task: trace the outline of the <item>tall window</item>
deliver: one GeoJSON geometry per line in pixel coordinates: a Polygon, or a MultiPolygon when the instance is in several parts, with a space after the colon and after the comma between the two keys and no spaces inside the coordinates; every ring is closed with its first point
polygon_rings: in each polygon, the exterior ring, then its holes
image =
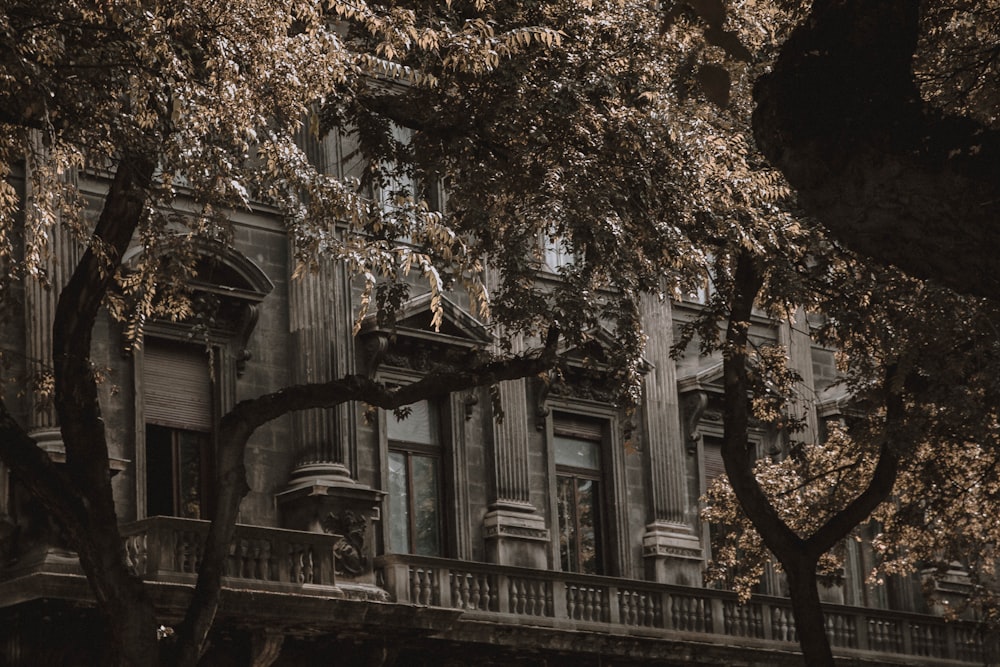
{"type": "Polygon", "coordinates": [[[145,422],[145,495],[147,516],[163,515],[190,518],[206,518],[210,517],[212,468],[213,393],[207,353],[200,346],[146,341],[143,359],[143,402],[145,422]]]}
{"type": "Polygon", "coordinates": [[[410,405],[410,414],[400,421],[391,413],[386,414],[388,445],[389,493],[389,548],[390,552],[435,556],[443,555],[442,505],[441,500],[441,443],[437,409],[426,400],[410,405]]]}
{"type": "Polygon", "coordinates": [[[554,420],[553,448],[555,460],[560,559],[563,571],[597,574],[604,573],[604,492],[601,473],[602,463],[603,422],[596,420],[584,420],[561,417],[554,420]]]}
{"type": "Polygon", "coordinates": [[[576,262],[576,258],[573,252],[567,245],[564,239],[557,237],[553,238],[548,234],[543,234],[543,247],[545,264],[553,271],[557,271],[562,267],[571,265],[576,262]]]}

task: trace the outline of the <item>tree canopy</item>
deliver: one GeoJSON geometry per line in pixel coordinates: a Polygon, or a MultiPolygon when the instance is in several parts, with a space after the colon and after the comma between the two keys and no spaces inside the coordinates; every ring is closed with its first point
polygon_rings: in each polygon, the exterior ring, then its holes
{"type": "Polygon", "coordinates": [[[445,289],[465,289],[478,314],[505,328],[503,342],[522,335],[529,345],[520,354],[501,345],[497,356],[461,373],[433,374],[401,389],[358,376],[285,388],[242,402],[220,420],[217,441],[218,499],[192,604],[173,636],[171,661],[194,665],[202,651],[218,605],[222,566],[247,485],[242,450],[257,427],[292,410],[358,400],[389,409],[446,392],[542,373],[553,366],[560,335],[568,348],[584,342],[598,321],[613,327],[621,344],[609,353],[623,386],[635,391],[641,345],[637,301],[643,291],[673,291],[699,278],[704,256],[690,239],[699,222],[684,204],[693,189],[677,158],[681,138],[667,126],[680,112],[668,94],[680,44],[659,38],[660,14],[646,3],[404,3],[391,6],[301,0],[153,2],[146,0],[27,2],[11,0],[0,18],[0,259],[5,269],[0,291],[7,314],[18,315],[21,281],[36,281],[59,291],[52,327],[51,365],[33,379],[55,406],[66,461],[57,467],[25,430],[16,393],[4,396],[0,457],[61,524],[91,584],[109,632],[108,663],[149,664],[159,655],[154,608],[125,564],[108,467],[108,447],[91,352],[95,327],[108,311],[138,343],[150,319],[190,321],[199,315],[191,287],[199,244],[233,238],[232,212],[264,206],[280,215],[294,246],[299,275],[326,261],[342,261],[363,285],[359,318],[371,307],[389,322],[417,276],[431,292],[435,312],[445,289]],[[313,163],[303,146],[334,130],[355,145],[356,173],[313,163]],[[537,283],[543,241],[560,245],[576,259],[543,289],[537,283]],[[76,246],[75,263],[52,272],[55,237],[65,233],[76,246]],[[445,207],[428,205],[429,189],[442,182],[449,193],[445,207]],[[139,260],[123,266],[123,256],[140,247],[139,260]]]}
{"type": "MultiPolygon", "coordinates": [[[[196,316],[190,288],[198,240],[231,240],[233,212],[264,206],[282,216],[302,273],[325,261],[343,261],[364,286],[360,307],[389,322],[418,277],[438,300],[445,290],[465,289],[479,315],[535,346],[519,355],[511,346],[467,373],[431,377],[399,391],[357,376],[282,389],[240,404],[220,422],[220,499],[194,603],[177,636],[178,663],[196,662],[217,608],[221,565],[245,488],[243,445],[260,424],[295,409],[360,400],[389,409],[431,395],[543,372],[553,366],[558,335],[570,346],[583,344],[598,323],[612,326],[619,343],[608,358],[635,399],[643,339],[637,302],[643,293],[677,296],[713,275],[716,289],[696,328],[705,353],[724,351],[731,373],[729,451],[745,450],[749,390],[761,419],[788,419],[777,390],[794,384],[775,354],[748,350],[744,331],[753,313],[788,319],[802,306],[826,315],[817,337],[841,350],[843,373],[867,417],[820,448],[793,447],[775,469],[754,474],[752,460],[727,456],[727,473],[761,502],[768,547],[818,527],[816,560],[871,511],[896,480],[900,502],[883,514],[887,547],[900,544],[898,563],[924,559],[976,516],[955,513],[995,499],[996,347],[993,306],[868,265],[844,247],[973,295],[995,298],[991,232],[996,204],[995,65],[988,12],[955,3],[772,2],[496,1],[396,3],[220,0],[7,0],[0,22],[0,298],[16,310],[19,280],[58,284],[50,387],[66,450],[65,467],[53,466],[4,402],[0,456],[65,526],[115,636],[117,660],[136,663],[156,653],[154,611],[122,562],[96,381],[89,361],[94,327],[104,308],[138,339],[149,319],[196,316]],[[55,230],[65,230],[79,247],[79,260],[64,286],[46,273],[55,230]],[[338,132],[356,169],[344,171],[316,164],[302,145],[338,132]],[[875,474],[878,486],[835,486],[837,498],[816,497],[815,487],[847,472],[875,474]],[[546,242],[574,256],[555,281],[537,279],[546,242]],[[843,520],[803,511],[836,502],[853,508],[843,520]],[[81,191],[79,176],[106,179],[106,192],[81,191]],[[144,260],[125,271],[121,258],[135,245],[144,260]],[[816,525],[834,518],[837,531],[816,525]]],[[[988,555],[997,537],[983,529],[978,552],[988,555]]]]}

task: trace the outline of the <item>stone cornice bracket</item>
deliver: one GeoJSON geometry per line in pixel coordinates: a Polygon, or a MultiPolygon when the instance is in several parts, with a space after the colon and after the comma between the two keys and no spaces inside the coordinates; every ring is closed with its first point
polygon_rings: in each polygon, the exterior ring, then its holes
{"type": "Polygon", "coordinates": [[[550,409],[546,404],[553,380],[550,376],[544,378],[540,378],[537,384],[538,389],[535,406],[535,422],[536,430],[540,431],[544,431],[546,427],[546,420],[550,413],[550,409]]]}
{"type": "Polygon", "coordinates": [[[475,389],[470,389],[463,399],[464,411],[464,415],[466,422],[472,418],[475,407],[480,401],[475,389]]]}
{"type": "Polygon", "coordinates": [[[284,633],[271,628],[254,632],[251,643],[251,667],[270,667],[278,658],[280,654],[284,639],[284,633]]]}
{"type": "Polygon", "coordinates": [[[233,341],[236,352],[235,359],[237,376],[242,376],[246,368],[247,362],[253,357],[248,348],[249,339],[258,321],[260,313],[257,303],[245,303],[241,304],[239,319],[233,341]]]}
{"type": "Polygon", "coordinates": [[[700,437],[699,425],[702,417],[708,405],[708,394],[704,391],[695,391],[686,395],[684,399],[684,408],[685,422],[687,437],[687,448],[689,452],[693,452],[696,448],[698,440],[700,437]]]}
{"type": "Polygon", "coordinates": [[[389,348],[389,335],[379,331],[375,331],[366,335],[363,346],[366,364],[366,374],[369,379],[374,378],[389,348]]]}

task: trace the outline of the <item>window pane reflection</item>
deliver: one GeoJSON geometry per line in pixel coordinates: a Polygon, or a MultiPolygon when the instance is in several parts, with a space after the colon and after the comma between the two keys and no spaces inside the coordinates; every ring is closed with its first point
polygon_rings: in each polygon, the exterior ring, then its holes
{"type": "Polygon", "coordinates": [[[390,551],[398,553],[409,553],[409,504],[406,459],[405,454],[400,452],[389,452],[389,505],[391,522],[390,523],[390,551]]]}

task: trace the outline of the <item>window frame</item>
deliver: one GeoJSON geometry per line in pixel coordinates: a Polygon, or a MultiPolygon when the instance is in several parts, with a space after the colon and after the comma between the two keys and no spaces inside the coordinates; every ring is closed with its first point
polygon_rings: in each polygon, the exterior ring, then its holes
{"type": "MultiPolygon", "coordinates": [[[[439,557],[471,557],[471,541],[467,528],[461,525],[463,518],[468,516],[468,490],[455,482],[463,473],[459,468],[463,463],[462,453],[464,440],[464,410],[460,404],[460,395],[453,393],[447,397],[428,401],[436,413],[436,431],[439,442],[437,449],[440,551],[439,557]]],[[[377,414],[378,464],[380,475],[380,488],[386,495],[383,501],[381,527],[378,533],[378,552],[386,554],[390,553],[392,518],[389,477],[389,451],[402,451],[406,448],[391,446],[388,434],[388,419],[395,419],[391,410],[378,409],[377,414]]],[[[404,385],[420,380],[421,374],[400,369],[379,369],[378,380],[389,385],[404,385]]],[[[416,446],[412,451],[421,453],[427,449],[418,443],[408,443],[416,446]]],[[[408,541],[412,542],[412,533],[408,541]]]]}
{"type": "MultiPolygon", "coordinates": [[[[133,350],[133,378],[135,390],[135,462],[136,518],[150,518],[147,488],[150,462],[147,452],[147,427],[151,425],[159,426],[173,431],[186,431],[205,434],[207,438],[203,448],[200,469],[203,477],[200,481],[202,496],[201,519],[210,519],[214,512],[214,494],[209,492],[214,488],[215,464],[217,453],[217,426],[222,413],[234,404],[235,388],[235,372],[225,374],[222,370],[236,364],[226,346],[210,343],[202,346],[176,331],[174,327],[152,323],[147,328],[143,345],[133,350]],[[146,409],[145,348],[151,342],[156,345],[185,347],[204,350],[207,358],[209,376],[212,380],[209,390],[211,397],[211,430],[187,429],[177,425],[158,424],[147,421],[146,409]]],[[[171,485],[177,486],[173,468],[171,485]]]]}
{"type": "MultiPolygon", "coordinates": [[[[389,463],[393,454],[402,455],[405,468],[406,500],[406,553],[416,555],[442,556],[446,551],[446,529],[443,475],[444,469],[444,445],[441,424],[441,410],[435,401],[426,400],[430,417],[431,434],[436,443],[427,443],[389,438],[389,421],[396,417],[390,410],[381,410],[386,440],[386,473],[391,475],[389,463]],[[437,506],[437,553],[421,554],[417,552],[417,500],[414,485],[414,458],[425,458],[434,462],[436,487],[434,495],[437,506]]],[[[393,526],[397,519],[392,516],[392,488],[391,479],[384,487],[389,498],[389,505],[386,512],[386,550],[391,549],[393,526]]]]}
{"type": "Polygon", "coordinates": [[[548,482],[547,512],[551,535],[549,559],[554,570],[563,571],[560,543],[558,532],[560,528],[558,505],[558,478],[560,470],[573,471],[572,466],[556,465],[555,438],[559,430],[557,423],[561,416],[571,419],[599,422],[601,426],[599,485],[599,529],[601,571],[594,574],[605,576],[632,577],[631,532],[629,525],[626,456],[621,430],[621,416],[617,409],[601,402],[570,398],[551,398],[545,401],[545,446],[548,482]]]}

